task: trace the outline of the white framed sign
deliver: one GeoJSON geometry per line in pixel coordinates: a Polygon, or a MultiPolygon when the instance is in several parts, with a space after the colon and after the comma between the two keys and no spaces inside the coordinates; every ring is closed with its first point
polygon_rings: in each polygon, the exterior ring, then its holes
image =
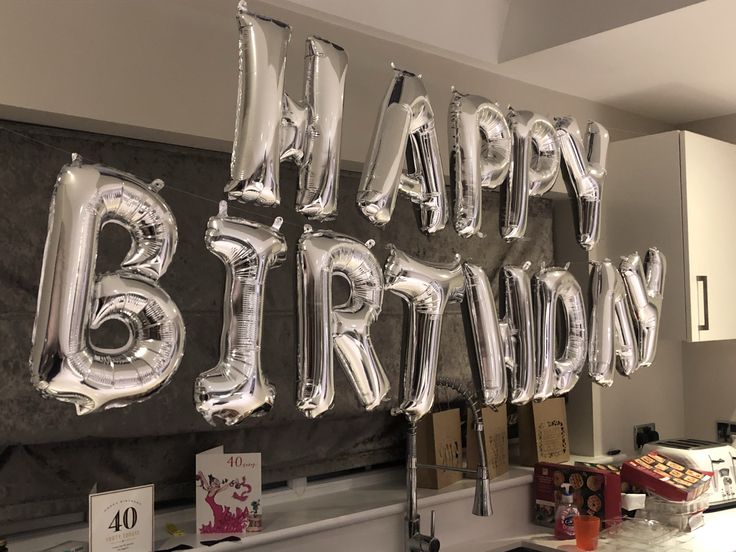
{"type": "Polygon", "coordinates": [[[154,548],[154,484],[89,495],[89,552],[152,552],[154,548]]]}

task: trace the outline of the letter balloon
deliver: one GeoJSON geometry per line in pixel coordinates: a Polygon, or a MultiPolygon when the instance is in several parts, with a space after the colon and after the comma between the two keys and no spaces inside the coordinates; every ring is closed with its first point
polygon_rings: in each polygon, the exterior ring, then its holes
{"type": "Polygon", "coordinates": [[[375,225],[384,226],[391,218],[399,191],[419,206],[421,231],[431,235],[444,228],[448,218],[448,207],[434,114],[421,76],[394,68],[394,75],[382,104],[361,181],[356,203],[364,216],[375,225]]]}
{"type": "Polygon", "coordinates": [[[221,201],[219,214],[209,219],[205,239],[206,248],[221,260],[226,268],[220,358],[217,365],[199,375],[195,381],[194,394],[196,408],[208,422],[214,424],[214,419],[219,418],[227,425],[236,425],[248,417],[266,414],[272,407],[275,397],[275,389],[264,376],[261,364],[261,345],[265,286],[268,271],[277,266],[285,259],[287,247],[285,239],[279,232],[282,221],[279,216],[271,227],[227,215],[227,202],[221,201]]]}
{"type": "Polygon", "coordinates": [[[508,324],[498,320],[492,289],[485,272],[481,267],[470,263],[464,263],[465,290],[464,311],[468,316],[474,346],[476,379],[478,380],[479,396],[485,406],[496,407],[505,403],[508,391],[508,380],[506,374],[507,357],[506,352],[508,348],[507,341],[509,337],[508,324]]]}
{"type": "Polygon", "coordinates": [[[608,130],[597,122],[589,122],[585,135],[583,135],[576,120],[571,117],[555,118],[555,126],[562,156],[562,174],[570,196],[574,201],[576,207],[573,211],[575,215],[577,241],[586,250],[592,249],[598,241],[600,234],[600,219],[602,187],[606,172],[606,159],[609,140],[608,130]]]}
{"type": "Polygon", "coordinates": [[[465,287],[462,266],[458,254],[451,264],[438,264],[422,262],[389,245],[390,254],[386,262],[384,270],[386,289],[399,296],[406,302],[409,312],[409,326],[403,370],[402,402],[395,412],[404,414],[411,423],[416,423],[432,409],[434,399],[441,331],[444,312],[448,303],[462,301],[465,287]]]}
{"type": "Polygon", "coordinates": [[[554,126],[546,117],[529,111],[511,111],[508,116],[512,137],[512,159],[510,171],[503,189],[502,212],[500,224],[501,235],[506,242],[524,237],[527,228],[529,196],[542,196],[553,187],[560,167],[560,150],[554,126]]]}
{"type": "Polygon", "coordinates": [[[607,388],[613,384],[614,365],[620,374],[630,377],[640,368],[651,365],[654,360],[656,353],[666,272],[666,258],[657,248],[650,248],[643,263],[638,253],[623,257],[618,272],[609,260],[594,262],[591,274],[591,295],[592,301],[588,369],[593,381],[607,388]]]}
{"type": "Polygon", "coordinates": [[[32,343],[30,366],[33,384],[45,396],[74,404],[79,415],[126,405],[146,399],[166,385],[176,371],[183,355],[185,328],[178,307],[156,282],[166,271],[175,253],[177,242],[176,222],[168,206],[158,194],[163,184],[159,179],[148,184],[129,174],[102,165],[86,165],[75,154],[71,164],[64,166],[58,176],[52,198],[32,343]],[[100,230],[108,223],[119,224],[131,234],[132,246],[117,271],[111,274],[95,275],[100,230]],[[127,343],[120,347],[104,348],[93,343],[89,334],[111,320],[122,322],[128,331],[127,343]]]}
{"type": "Polygon", "coordinates": [[[481,227],[482,205],[482,189],[496,189],[503,183],[508,174],[511,162],[511,133],[505,116],[497,104],[478,96],[462,94],[453,90],[449,116],[450,172],[454,194],[454,221],[455,229],[459,235],[466,238],[479,234],[481,227]]]}
{"type": "Polygon", "coordinates": [[[510,403],[516,405],[522,405],[531,401],[534,397],[536,382],[536,332],[533,305],[531,281],[528,273],[531,264],[527,262],[522,266],[514,266],[510,265],[502,267],[502,279],[500,287],[502,295],[501,304],[504,308],[503,318],[508,329],[507,362],[510,372],[510,403]]]}
{"type": "Polygon", "coordinates": [[[638,252],[623,258],[619,268],[622,275],[630,305],[632,310],[639,348],[639,367],[646,367],[652,364],[656,355],[666,272],[666,259],[663,253],[656,248],[650,248],[647,253],[643,264],[638,252]]]}
{"type": "Polygon", "coordinates": [[[371,325],[380,316],[384,283],[381,267],[370,249],[373,243],[364,244],[348,236],[329,231],[314,231],[307,225],[297,249],[299,330],[299,374],[297,408],[307,417],[316,418],[332,407],[334,398],[333,350],[337,356],[363,407],[371,411],[382,403],[390,388],[389,381],[373,347],[370,332],[371,325]],[[332,292],[333,279],[337,276],[345,278],[350,284],[350,297],[343,305],[333,305],[332,292]]]}
{"type": "Polygon", "coordinates": [[[537,328],[537,381],[534,400],[543,400],[552,396],[560,396],[570,391],[575,385],[584,366],[587,353],[587,317],[582,291],[578,282],[568,270],[554,267],[547,268],[543,267],[533,278],[533,286],[535,297],[537,328]],[[563,332],[565,344],[561,352],[558,348],[558,304],[562,307],[564,318],[563,332]]]}
{"type": "Polygon", "coordinates": [[[629,376],[638,368],[639,360],[637,340],[623,280],[619,272],[607,258],[601,262],[594,262],[591,274],[591,311],[589,328],[590,334],[589,342],[588,365],[589,373],[593,381],[604,387],[610,387],[613,383],[615,366],[622,375],[629,376]]]}
{"type": "Polygon", "coordinates": [[[240,32],[239,51],[239,78],[235,132],[230,172],[231,179],[225,189],[230,199],[272,206],[280,204],[279,162],[291,159],[299,168],[299,188],[297,196],[297,211],[311,219],[324,221],[336,218],[343,100],[348,57],[342,47],[318,37],[308,37],[306,41],[304,100],[296,101],[283,91],[287,49],[291,32],[289,25],[270,18],[249,13],[245,2],[240,0],[237,17],[240,32]]]}

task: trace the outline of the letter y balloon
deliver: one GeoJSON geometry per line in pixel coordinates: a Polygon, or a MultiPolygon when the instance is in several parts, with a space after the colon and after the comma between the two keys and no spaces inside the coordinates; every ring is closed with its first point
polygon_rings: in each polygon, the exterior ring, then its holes
{"type": "Polygon", "coordinates": [[[599,123],[590,121],[584,137],[576,120],[571,117],[559,117],[554,121],[562,155],[562,173],[570,196],[576,204],[575,214],[577,239],[580,246],[587,250],[592,249],[600,238],[600,220],[602,188],[606,172],[606,159],[609,140],[608,130],[599,123]]]}
{"type": "Polygon", "coordinates": [[[630,377],[640,368],[650,366],[654,361],[656,354],[666,273],[666,260],[664,254],[656,248],[650,248],[643,263],[639,253],[623,256],[618,272],[609,259],[594,263],[591,275],[591,294],[592,304],[590,320],[590,340],[588,362],[589,373],[595,382],[604,387],[613,385],[614,365],[622,375],[630,377]]]}
{"type": "Polygon", "coordinates": [[[656,354],[666,273],[666,259],[663,253],[656,248],[649,248],[643,263],[638,253],[623,258],[620,267],[627,294],[634,317],[639,347],[639,367],[645,367],[652,364],[656,354]]]}

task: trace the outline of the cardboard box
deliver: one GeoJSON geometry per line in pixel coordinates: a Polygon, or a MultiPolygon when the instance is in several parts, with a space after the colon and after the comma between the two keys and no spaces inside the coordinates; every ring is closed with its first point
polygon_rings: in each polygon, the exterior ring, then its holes
{"type": "MultiPolygon", "coordinates": [[[[489,477],[492,479],[508,472],[509,466],[508,426],[506,404],[500,406],[497,410],[487,407],[482,408],[482,421],[484,428],[484,440],[489,477]]],[[[467,447],[467,468],[475,470],[478,464],[478,450],[477,439],[472,422],[472,412],[468,410],[466,439],[467,447]]]]}
{"type": "MultiPolygon", "coordinates": [[[[420,420],[417,429],[417,456],[419,464],[435,464],[462,467],[462,440],[460,416],[460,410],[456,408],[448,410],[430,413],[420,420]]],[[[464,474],[455,471],[420,468],[417,473],[417,485],[422,488],[441,489],[462,479],[464,474]]]]}
{"type": "Polygon", "coordinates": [[[686,467],[654,451],[637,459],[627,461],[622,465],[621,474],[622,479],[629,484],[649,491],[663,498],[673,501],[686,501],[693,500],[709,490],[712,473],[702,471],[686,467]]]}
{"type": "Polygon", "coordinates": [[[574,465],[547,463],[539,463],[534,467],[535,523],[547,527],[554,527],[555,507],[561,495],[561,484],[570,482],[573,493],[573,501],[583,515],[594,515],[601,518],[602,526],[609,527],[621,521],[621,476],[613,471],[574,465]]]}
{"type": "Polygon", "coordinates": [[[566,406],[564,398],[560,397],[524,405],[518,407],[518,420],[520,453],[519,462],[523,465],[533,466],[538,462],[544,462],[561,463],[569,460],[570,454],[566,413],[566,406]]]}

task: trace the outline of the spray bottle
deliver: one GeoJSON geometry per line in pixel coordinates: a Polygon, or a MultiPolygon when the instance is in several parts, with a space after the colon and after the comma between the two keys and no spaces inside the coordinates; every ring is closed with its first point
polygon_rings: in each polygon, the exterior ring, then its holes
{"type": "Polygon", "coordinates": [[[579,511],[573,503],[573,497],[570,483],[564,483],[561,485],[562,493],[560,501],[555,513],[555,536],[557,539],[564,540],[575,538],[575,531],[573,522],[573,518],[579,514],[579,511]]]}

